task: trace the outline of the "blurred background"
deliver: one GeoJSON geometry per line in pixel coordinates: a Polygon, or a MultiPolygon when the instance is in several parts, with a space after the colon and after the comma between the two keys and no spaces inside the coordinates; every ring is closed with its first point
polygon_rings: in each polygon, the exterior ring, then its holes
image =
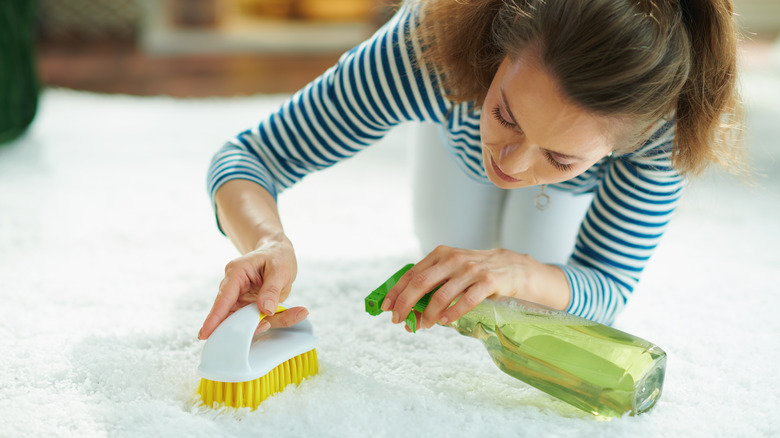
{"type": "Polygon", "coordinates": [[[367,38],[392,15],[394,0],[38,0],[37,35],[40,74],[44,84],[99,92],[144,95],[164,94],[179,97],[230,96],[264,93],[287,93],[296,91],[337,61],[340,54],[367,38]]]}
{"type": "MultiPolygon", "coordinates": [[[[44,85],[108,93],[122,93],[138,95],[169,95],[179,97],[232,96],[262,93],[291,93],[302,87],[336,61],[341,53],[370,36],[392,13],[396,0],[38,0],[36,31],[40,75],[44,85]]],[[[770,68],[777,64],[780,29],[780,0],[735,0],[735,7],[745,35],[742,45],[743,64],[750,69],[770,68]]]]}

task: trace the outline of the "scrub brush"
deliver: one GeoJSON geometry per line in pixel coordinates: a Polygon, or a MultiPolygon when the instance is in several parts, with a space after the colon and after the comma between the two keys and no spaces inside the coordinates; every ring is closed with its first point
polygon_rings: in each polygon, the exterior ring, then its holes
{"type": "MultiPolygon", "coordinates": [[[[307,319],[291,327],[272,329],[254,336],[258,324],[264,317],[255,305],[247,305],[232,314],[221,323],[207,340],[202,351],[198,374],[202,378],[197,391],[203,403],[207,406],[249,407],[253,410],[266,398],[285,389],[291,383],[299,384],[304,378],[317,374],[318,369],[316,350],[317,339],[314,334],[312,325],[307,319]]],[[[286,310],[284,306],[279,306],[277,312],[286,310]]]]}

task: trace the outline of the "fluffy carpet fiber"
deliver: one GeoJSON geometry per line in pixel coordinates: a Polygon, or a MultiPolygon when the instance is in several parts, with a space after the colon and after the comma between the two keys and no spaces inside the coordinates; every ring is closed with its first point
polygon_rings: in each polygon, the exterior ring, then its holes
{"type": "Polygon", "coordinates": [[[308,306],[320,341],[321,374],[264,402],[258,410],[208,410],[193,403],[201,343],[195,337],[213,299],[225,264],[238,253],[217,231],[205,191],[205,173],[211,154],[227,137],[249,125],[280,102],[281,96],[194,100],[95,95],[64,90],[47,90],[35,125],[21,140],[0,147],[0,437],[270,436],[281,437],[448,436],[481,437],[778,436],[780,301],[780,230],[780,171],[774,159],[778,154],[778,78],[756,77],[750,116],[748,137],[761,175],[753,185],[717,175],[694,182],[617,327],[657,343],[668,352],[665,392],[652,412],[602,422],[499,372],[478,342],[441,327],[413,335],[390,323],[387,314],[374,319],[363,312],[363,297],[403,264],[421,257],[412,231],[406,149],[408,130],[400,129],[363,155],[311,177],[281,196],[280,209],[300,260],[294,300],[308,306]]]}

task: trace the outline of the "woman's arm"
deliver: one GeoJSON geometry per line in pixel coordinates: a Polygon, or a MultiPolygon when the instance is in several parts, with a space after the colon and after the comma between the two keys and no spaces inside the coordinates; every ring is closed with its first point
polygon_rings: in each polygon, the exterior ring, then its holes
{"type": "MultiPolygon", "coordinates": [[[[528,255],[501,249],[485,251],[473,251],[444,247],[437,248],[406,273],[389,292],[382,306],[383,310],[393,310],[393,322],[402,322],[417,301],[430,290],[440,286],[422,316],[421,327],[428,328],[437,322],[444,323],[455,320],[472,309],[484,299],[493,295],[511,296],[557,308],[595,321],[609,324],[624,306],[661,237],[681,195],[683,180],[679,173],[671,167],[671,149],[674,137],[673,122],[658,123],[655,133],[643,147],[631,154],[612,158],[600,178],[593,202],[586,215],[576,241],[574,252],[567,265],[544,265],[528,255]]],[[[575,188],[585,181],[571,183],[575,188]]]]}
{"type": "Polygon", "coordinates": [[[593,203],[586,214],[576,240],[573,254],[567,264],[559,266],[565,273],[572,289],[572,300],[566,311],[601,323],[610,324],[623,308],[639,281],[641,275],[661,239],[681,197],[685,180],[671,164],[672,148],[675,136],[675,122],[661,120],[654,127],[654,133],[641,149],[619,157],[613,157],[606,169],[595,192],[593,203]]]}
{"type": "Polygon", "coordinates": [[[278,211],[276,201],[270,193],[256,183],[246,180],[236,179],[227,182],[219,188],[215,196],[216,212],[218,221],[224,233],[229,237],[241,254],[246,254],[264,244],[273,242],[290,244],[284,233],[278,211]]]}
{"type": "MultiPolygon", "coordinates": [[[[223,146],[213,158],[208,175],[208,188],[222,230],[243,254],[229,263],[215,303],[204,324],[200,337],[206,337],[231,312],[254,301],[264,313],[271,314],[279,300],[286,298],[297,270],[293,248],[283,231],[275,203],[278,194],[310,173],[326,168],[353,155],[377,141],[394,126],[404,121],[415,120],[441,121],[448,110],[448,103],[440,98],[436,83],[427,70],[418,70],[416,59],[420,52],[420,46],[406,41],[415,22],[413,10],[405,7],[369,40],[343,55],[337,64],[289,99],[256,126],[241,133],[223,146]]],[[[294,313],[288,310],[265,320],[272,324],[283,318],[291,318],[294,313]]]]}
{"type": "MultiPolygon", "coordinates": [[[[222,185],[215,195],[217,216],[223,230],[243,255],[227,264],[225,271],[225,276],[220,285],[218,294],[198,336],[201,340],[208,338],[216,327],[232,312],[249,303],[255,303],[265,315],[274,315],[278,303],[286,299],[297,272],[297,264],[292,244],[284,233],[274,197],[261,186],[251,181],[238,179],[229,181],[222,185]]],[[[265,320],[259,329],[266,329],[272,326],[290,326],[300,321],[308,315],[305,309],[297,307],[265,320]]]]}
{"type": "Polygon", "coordinates": [[[560,267],[541,263],[527,254],[522,254],[505,249],[471,250],[439,246],[403,275],[389,292],[382,304],[383,311],[393,310],[393,323],[402,323],[422,295],[441,285],[422,314],[419,327],[428,329],[437,323],[446,324],[457,319],[475,307],[486,298],[496,296],[509,296],[563,310],[568,307],[571,295],[567,279],[560,267]]]}
{"type": "Polygon", "coordinates": [[[442,98],[438,82],[429,70],[418,68],[419,45],[407,40],[416,22],[413,8],[405,6],[371,38],[343,55],[338,63],[288,99],[276,110],[255,126],[240,133],[225,144],[212,160],[207,182],[212,199],[221,185],[232,179],[251,180],[264,187],[274,198],[309,174],[329,167],[354,155],[378,141],[394,126],[407,121],[442,121],[451,108],[451,103],[442,98]]]}
{"type": "Polygon", "coordinates": [[[457,319],[474,308],[486,298],[497,296],[509,296],[563,310],[569,306],[571,295],[566,275],[558,266],[541,263],[527,254],[522,254],[505,249],[471,250],[439,246],[403,275],[387,295],[381,306],[384,311],[393,311],[393,323],[403,322],[413,307],[425,293],[441,286],[433,296],[421,317],[419,327],[428,329],[437,323],[446,324],[457,319]]]}

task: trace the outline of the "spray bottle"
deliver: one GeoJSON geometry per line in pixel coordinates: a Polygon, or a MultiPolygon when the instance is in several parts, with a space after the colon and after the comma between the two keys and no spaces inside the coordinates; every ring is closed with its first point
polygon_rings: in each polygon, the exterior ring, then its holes
{"type": "MultiPolygon", "coordinates": [[[[445,325],[456,330],[461,334],[480,340],[495,363],[503,372],[578,408],[600,417],[611,417],[640,414],[653,407],[661,395],[667,354],[659,347],[645,340],[610,327],[552,308],[514,298],[502,298],[498,300],[485,300],[474,309],[457,320],[445,325]]],[[[381,304],[387,294],[405,272],[414,265],[408,264],[365,298],[366,311],[373,316],[382,313],[381,304]]],[[[405,321],[414,332],[416,328],[416,312],[423,312],[435,290],[422,297],[405,321]]]]}

